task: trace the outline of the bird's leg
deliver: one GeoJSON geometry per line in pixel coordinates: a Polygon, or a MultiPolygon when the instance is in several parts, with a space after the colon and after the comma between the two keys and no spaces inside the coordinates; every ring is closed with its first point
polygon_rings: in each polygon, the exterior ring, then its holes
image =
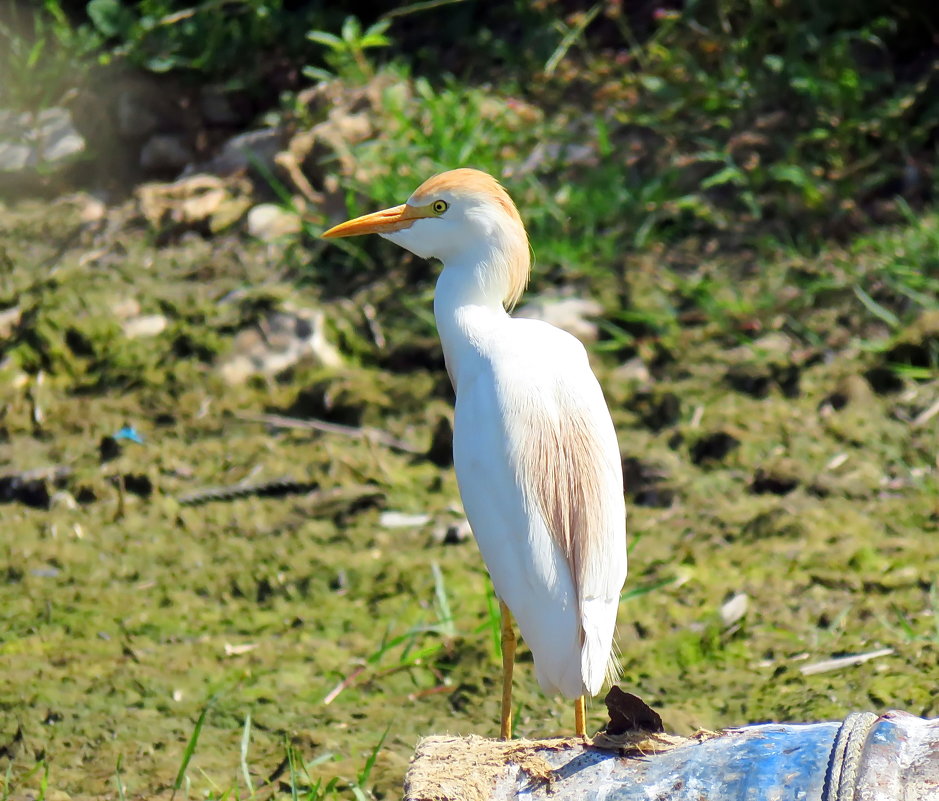
{"type": "Polygon", "coordinates": [[[501,644],[503,668],[503,684],[501,714],[501,739],[506,740],[511,738],[512,732],[512,687],[513,673],[516,645],[516,639],[513,627],[511,612],[505,603],[500,600],[501,622],[501,644]]]}
{"type": "Polygon", "coordinates": [[[586,737],[585,710],[585,699],[583,695],[581,695],[574,701],[575,723],[575,734],[579,737],[586,737]]]}

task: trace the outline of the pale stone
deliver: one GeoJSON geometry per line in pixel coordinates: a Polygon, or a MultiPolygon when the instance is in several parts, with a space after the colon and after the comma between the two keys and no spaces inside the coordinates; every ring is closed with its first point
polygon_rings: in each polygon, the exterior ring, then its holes
{"type": "Polygon", "coordinates": [[[140,316],[129,319],[124,322],[123,327],[124,334],[129,338],[152,337],[161,333],[166,329],[168,322],[165,316],[158,314],[140,316]]]}
{"type": "Polygon", "coordinates": [[[278,205],[270,203],[264,203],[254,207],[248,212],[246,223],[249,235],[268,242],[284,236],[298,234],[302,228],[301,221],[298,215],[278,205]]]}

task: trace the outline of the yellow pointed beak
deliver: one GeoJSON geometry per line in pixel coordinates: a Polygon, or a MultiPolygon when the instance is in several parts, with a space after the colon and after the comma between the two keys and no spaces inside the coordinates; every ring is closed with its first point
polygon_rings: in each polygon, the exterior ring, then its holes
{"type": "Polygon", "coordinates": [[[374,233],[389,233],[405,229],[411,226],[415,220],[428,216],[425,209],[414,207],[407,204],[402,205],[368,214],[342,223],[333,227],[322,234],[322,238],[339,238],[374,233]]]}

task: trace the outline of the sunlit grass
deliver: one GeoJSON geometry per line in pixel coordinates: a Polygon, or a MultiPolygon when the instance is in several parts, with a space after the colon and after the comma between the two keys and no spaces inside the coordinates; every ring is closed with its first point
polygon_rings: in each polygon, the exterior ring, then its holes
{"type": "MultiPolygon", "coordinates": [[[[375,135],[354,148],[351,174],[327,151],[317,155],[310,179],[340,188],[350,215],[401,202],[431,173],[461,165],[485,168],[505,181],[529,227],[535,258],[530,296],[560,290],[600,300],[596,357],[625,449],[664,465],[676,497],[667,510],[630,509],[630,570],[619,620],[628,685],[664,708],[691,707],[704,725],[736,725],[753,716],[812,720],[869,704],[877,674],[824,677],[807,686],[784,675],[792,660],[860,649],[873,637],[907,654],[897,663],[898,703],[930,710],[928,675],[939,634],[937,590],[930,571],[935,539],[935,402],[939,356],[930,317],[939,307],[939,223],[925,184],[905,200],[889,191],[909,158],[930,183],[935,102],[927,84],[903,85],[879,67],[858,71],[854,53],[881,52],[890,31],[880,23],[804,35],[791,5],[743,3],[717,25],[691,2],[636,36],[627,13],[612,21],[599,6],[555,25],[534,77],[509,58],[491,83],[414,68],[391,43],[388,59],[334,65],[354,90],[371,75],[387,82],[380,102],[367,111],[375,135]],[[727,369],[741,361],[762,370],[797,367],[806,387],[796,398],[752,398],[723,384],[727,369]],[[832,412],[830,399],[845,376],[861,379],[871,367],[898,374],[899,388],[832,412]],[[777,498],[752,493],[753,472],[781,456],[801,462],[798,488],[777,498]],[[636,394],[651,390],[673,394],[681,408],[675,424],[649,432],[635,414],[636,394]],[[689,461],[689,444],[726,427],[742,444],[726,462],[698,468],[689,461]],[[727,591],[746,592],[753,602],[740,626],[728,631],[718,613],[727,591]],[[594,52],[591,38],[600,25],[613,52],[594,52]]],[[[293,241],[262,246],[235,233],[209,241],[194,234],[166,246],[136,227],[93,234],[118,255],[106,270],[84,260],[87,240],[63,256],[49,231],[86,229],[49,211],[25,240],[6,226],[0,254],[0,310],[20,305],[26,321],[3,343],[2,438],[13,471],[24,454],[77,470],[51,511],[2,506],[11,529],[0,653],[9,685],[38,686],[44,694],[16,709],[36,747],[7,761],[0,801],[89,782],[95,770],[120,800],[172,787],[176,798],[247,799],[287,792],[296,801],[369,796],[398,786],[413,740],[435,727],[494,734],[500,647],[499,607],[473,545],[429,545],[425,531],[383,532],[370,508],[311,514],[301,503],[253,499],[189,510],[175,504],[180,487],[258,469],[306,471],[335,485],[368,481],[385,502],[450,520],[457,497],[452,471],[368,445],[324,442],[317,434],[243,431],[234,412],[288,408],[314,372],[305,368],[242,388],[221,386],[211,371],[236,334],[285,301],[324,309],[349,361],[338,376],[388,388],[396,403],[385,407],[352,388],[354,410],[423,441],[430,438],[428,404],[449,405],[444,371],[428,367],[436,338],[430,300],[435,269],[374,238],[322,244],[325,210],[301,207],[283,181],[254,164],[279,203],[304,216],[304,233],[293,241]],[[165,334],[128,341],[110,311],[117,294],[136,297],[171,320],[165,334]],[[118,467],[98,459],[98,441],[126,421],[150,426],[145,447],[126,450],[118,467]],[[148,473],[157,488],[150,500],[130,498],[123,520],[114,523],[112,477],[125,471],[148,473]],[[96,763],[77,774],[67,742],[88,742],[76,720],[116,733],[95,745],[96,763]],[[417,354],[396,373],[376,366],[401,345],[417,354]],[[67,495],[84,489],[97,499],[70,510],[67,495]],[[382,346],[368,332],[365,305],[385,333],[382,346]],[[199,345],[204,357],[180,355],[185,340],[199,345]],[[67,717],[54,725],[41,723],[47,707],[67,717]],[[32,411],[38,401],[48,413],[37,428],[32,411]],[[227,654],[229,640],[252,650],[227,654]],[[221,675],[227,689],[210,699],[221,675]]],[[[7,52],[21,104],[59,101],[69,66],[48,50],[67,23],[7,52]]],[[[564,703],[541,696],[522,645],[515,718],[523,734],[550,733],[564,703]]],[[[291,127],[320,121],[288,95],[268,119],[291,127]]],[[[206,30],[228,23],[206,3],[194,3],[206,30]]]]}

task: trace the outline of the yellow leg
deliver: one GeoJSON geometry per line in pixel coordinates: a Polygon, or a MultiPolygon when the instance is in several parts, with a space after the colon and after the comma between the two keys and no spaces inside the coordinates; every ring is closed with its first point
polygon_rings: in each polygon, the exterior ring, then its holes
{"type": "Polygon", "coordinates": [[[585,699],[583,695],[581,695],[574,701],[575,723],[575,735],[581,737],[586,737],[585,708],[585,699]]]}
{"type": "Polygon", "coordinates": [[[504,602],[500,600],[501,622],[501,642],[503,669],[503,683],[501,717],[501,739],[506,740],[512,737],[512,684],[514,663],[516,647],[516,639],[513,627],[511,612],[504,602]]]}

